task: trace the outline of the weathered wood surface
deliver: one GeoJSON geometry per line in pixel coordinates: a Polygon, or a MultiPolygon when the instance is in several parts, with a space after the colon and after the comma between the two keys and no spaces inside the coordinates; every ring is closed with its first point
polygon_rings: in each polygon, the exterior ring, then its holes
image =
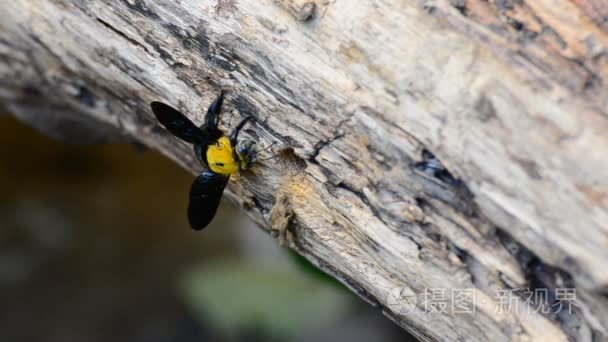
{"type": "Polygon", "coordinates": [[[264,227],[288,228],[287,244],[342,281],[420,339],[487,341],[524,340],[608,340],[608,4],[599,0],[482,1],[478,0],[426,1],[310,1],[230,0],[208,1],[130,0],[114,1],[22,0],[0,2],[0,96],[4,105],[18,117],[48,133],[81,143],[121,138],[156,148],[193,172],[201,171],[190,148],[159,129],[147,106],[156,99],[176,105],[197,122],[221,87],[229,91],[226,106],[235,116],[252,115],[257,119],[248,132],[266,146],[277,142],[267,154],[282,154],[231,180],[229,196],[264,227]],[[497,313],[496,289],[577,287],[577,308],[573,315],[528,313],[524,310],[497,313]],[[475,314],[427,312],[420,299],[414,312],[405,313],[392,301],[391,290],[420,295],[427,289],[475,289],[475,314]],[[434,153],[465,186],[455,187],[422,176],[413,170],[424,148],[434,153]],[[278,196],[283,208],[275,208],[271,223],[268,216],[278,196]]]}

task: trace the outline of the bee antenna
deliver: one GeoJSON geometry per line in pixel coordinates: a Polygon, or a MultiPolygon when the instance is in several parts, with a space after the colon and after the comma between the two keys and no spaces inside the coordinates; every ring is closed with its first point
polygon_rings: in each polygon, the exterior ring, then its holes
{"type": "MultiPolygon", "coordinates": [[[[273,159],[277,157],[280,153],[277,153],[271,157],[263,159],[258,160],[260,161],[265,161],[273,159]]],[[[268,146],[259,151],[261,152],[265,151],[269,149],[276,144],[276,141],[274,142],[268,146]]]]}
{"type": "Polygon", "coordinates": [[[275,142],[273,142],[273,143],[259,151],[261,152],[265,151],[269,149],[277,143],[275,142]]]}

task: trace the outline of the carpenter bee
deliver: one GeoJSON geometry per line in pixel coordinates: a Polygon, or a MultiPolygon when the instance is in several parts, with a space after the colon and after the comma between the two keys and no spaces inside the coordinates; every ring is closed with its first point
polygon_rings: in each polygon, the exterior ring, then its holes
{"type": "Polygon", "coordinates": [[[157,120],[171,133],[182,140],[194,145],[194,152],[197,158],[208,170],[202,172],[195,180],[191,187],[188,210],[189,223],[194,230],[200,230],[206,227],[214,218],[224,190],[228,182],[230,175],[249,168],[256,162],[258,150],[255,141],[245,139],[238,141],[238,134],[251,117],[247,117],[240,121],[227,137],[218,126],[225,92],[221,91],[219,95],[209,107],[203,124],[198,127],[184,115],[174,108],[161,102],[152,102],[150,106],[157,120]]]}

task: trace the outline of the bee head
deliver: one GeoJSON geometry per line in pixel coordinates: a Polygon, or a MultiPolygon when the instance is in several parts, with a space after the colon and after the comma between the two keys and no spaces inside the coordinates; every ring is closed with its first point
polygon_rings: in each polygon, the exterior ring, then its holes
{"type": "Polygon", "coordinates": [[[240,140],[237,144],[236,148],[236,152],[239,160],[239,166],[242,171],[248,169],[251,165],[257,161],[257,157],[258,151],[256,142],[248,139],[243,139],[245,140],[240,140]]]}

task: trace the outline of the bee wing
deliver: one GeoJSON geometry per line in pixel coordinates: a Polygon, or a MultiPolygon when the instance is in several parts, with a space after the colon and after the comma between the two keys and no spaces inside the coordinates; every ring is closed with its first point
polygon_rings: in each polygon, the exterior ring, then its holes
{"type": "Polygon", "coordinates": [[[191,227],[195,230],[202,230],[211,222],[215,215],[221,199],[224,190],[227,184],[229,177],[223,176],[206,170],[197,177],[191,187],[190,194],[190,200],[188,210],[188,216],[191,227]]]}
{"type": "Polygon", "coordinates": [[[218,127],[221,116],[221,113],[223,104],[224,94],[223,90],[221,90],[220,94],[212,103],[209,107],[206,114],[205,119],[205,123],[200,127],[203,131],[210,139],[214,141],[218,139],[225,134],[221,131],[218,127]]]}
{"type": "Polygon", "coordinates": [[[196,144],[204,144],[209,140],[205,133],[190,120],[178,110],[168,105],[161,102],[154,101],[150,105],[153,112],[159,122],[171,133],[175,136],[189,143],[196,144]]]}

